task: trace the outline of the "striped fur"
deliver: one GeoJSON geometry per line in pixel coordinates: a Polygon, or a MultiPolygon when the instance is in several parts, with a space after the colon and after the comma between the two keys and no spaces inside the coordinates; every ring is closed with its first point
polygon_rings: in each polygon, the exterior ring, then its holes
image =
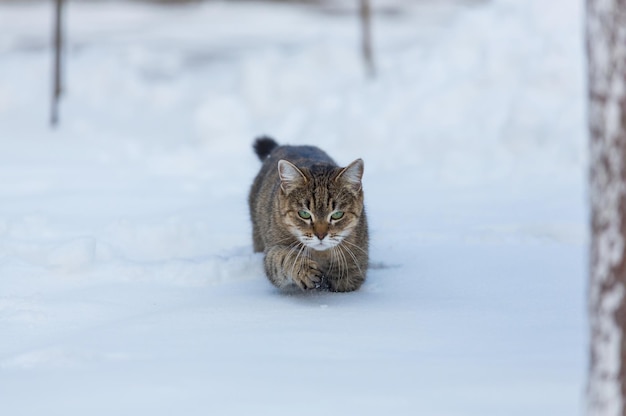
{"type": "Polygon", "coordinates": [[[324,151],[312,146],[280,146],[271,138],[261,137],[254,144],[255,152],[263,164],[253,183],[249,196],[250,211],[253,227],[253,243],[255,252],[265,252],[265,271],[270,281],[279,288],[288,288],[294,285],[303,290],[320,289],[343,292],[357,290],[365,280],[368,264],[368,230],[361,184],[364,163],[359,158],[345,168],[339,167],[324,151]]]}

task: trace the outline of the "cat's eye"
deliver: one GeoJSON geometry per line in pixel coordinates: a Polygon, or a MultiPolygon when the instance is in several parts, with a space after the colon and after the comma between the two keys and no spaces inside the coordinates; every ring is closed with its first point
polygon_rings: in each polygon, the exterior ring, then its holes
{"type": "Polygon", "coordinates": [[[311,219],[311,213],[305,210],[302,210],[298,212],[299,217],[306,220],[311,219]]]}
{"type": "Polygon", "coordinates": [[[338,220],[344,217],[344,212],[340,211],[335,211],[331,216],[332,219],[334,220],[338,220]]]}

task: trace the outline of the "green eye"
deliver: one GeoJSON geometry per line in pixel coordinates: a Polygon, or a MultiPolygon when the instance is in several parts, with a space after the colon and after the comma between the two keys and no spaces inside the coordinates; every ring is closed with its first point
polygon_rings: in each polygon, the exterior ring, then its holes
{"type": "Polygon", "coordinates": [[[298,214],[301,218],[306,220],[311,219],[311,213],[307,211],[303,210],[302,210],[298,212],[298,214]]]}
{"type": "Polygon", "coordinates": [[[331,217],[333,220],[337,220],[341,219],[344,215],[344,212],[340,211],[335,211],[331,216],[331,217]]]}

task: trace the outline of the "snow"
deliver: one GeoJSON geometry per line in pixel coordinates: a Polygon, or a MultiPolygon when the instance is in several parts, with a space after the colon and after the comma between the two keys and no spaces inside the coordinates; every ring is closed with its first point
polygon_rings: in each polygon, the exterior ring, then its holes
{"type": "Polygon", "coordinates": [[[142,3],[70,2],[67,15],[69,48],[60,128],[49,129],[51,1],[0,4],[0,374],[1,414],[20,415],[200,414],[345,415],[549,415],[581,413],[586,364],[585,297],[587,246],[585,85],[581,1],[497,0],[486,2],[382,1],[373,28],[378,76],[369,80],[358,56],[358,26],[347,2],[324,8],[273,3],[210,2],[158,7],[142,3]],[[344,165],[360,157],[365,161],[364,188],[371,231],[370,276],[360,291],[347,294],[281,294],[263,276],[262,256],[253,253],[246,195],[259,164],[250,147],[254,136],[271,133],[279,142],[318,145],[344,165]]]}

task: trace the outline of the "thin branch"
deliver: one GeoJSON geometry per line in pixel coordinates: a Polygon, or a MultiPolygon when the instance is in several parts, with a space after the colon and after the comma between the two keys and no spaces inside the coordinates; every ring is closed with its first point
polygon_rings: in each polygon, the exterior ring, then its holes
{"type": "Polygon", "coordinates": [[[376,71],[373,57],[373,53],[371,29],[371,9],[370,0],[360,0],[360,5],[361,37],[361,51],[365,67],[368,75],[372,77],[375,75],[376,71]]]}
{"type": "Polygon", "coordinates": [[[54,22],[53,45],[54,49],[53,68],[53,85],[52,96],[51,119],[51,124],[53,127],[57,125],[59,121],[59,103],[62,92],[62,79],[61,75],[62,65],[63,37],[62,28],[63,0],[55,0],[55,11],[54,22]]]}

